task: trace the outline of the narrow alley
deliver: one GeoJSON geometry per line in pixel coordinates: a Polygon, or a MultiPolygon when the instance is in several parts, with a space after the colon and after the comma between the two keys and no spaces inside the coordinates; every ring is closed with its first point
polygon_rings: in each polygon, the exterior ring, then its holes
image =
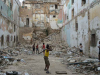
{"type": "Polygon", "coordinates": [[[48,75],[46,74],[55,75],[100,75],[100,12],[99,14],[100,10],[99,11],[100,5],[100,0],[0,0],[0,75],[48,75]]]}

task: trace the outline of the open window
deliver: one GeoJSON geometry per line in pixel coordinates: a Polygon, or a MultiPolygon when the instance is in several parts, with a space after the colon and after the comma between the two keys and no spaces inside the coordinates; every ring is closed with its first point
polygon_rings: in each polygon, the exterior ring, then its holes
{"type": "Polygon", "coordinates": [[[12,10],[12,4],[10,2],[10,10],[12,10]]]}
{"type": "Polygon", "coordinates": [[[92,46],[96,46],[96,35],[95,34],[91,34],[91,44],[92,46]]]}
{"type": "Polygon", "coordinates": [[[55,5],[55,9],[58,9],[58,7],[59,6],[55,5]]]}
{"type": "Polygon", "coordinates": [[[56,18],[56,15],[53,15],[53,18],[56,18]]]}
{"type": "Polygon", "coordinates": [[[72,9],[72,18],[74,18],[74,9],[72,9]]]}
{"type": "Polygon", "coordinates": [[[16,36],[16,42],[18,42],[18,36],[16,36]]]}
{"type": "Polygon", "coordinates": [[[26,25],[30,26],[29,25],[29,18],[26,18],[26,25]]]}
{"type": "Polygon", "coordinates": [[[6,0],[4,0],[4,3],[6,3],[6,0]]]}
{"type": "Polygon", "coordinates": [[[9,35],[7,35],[7,43],[9,43],[9,35]]]}
{"type": "Polygon", "coordinates": [[[1,39],[1,46],[5,45],[4,44],[4,36],[2,34],[1,39]]]}
{"type": "Polygon", "coordinates": [[[13,40],[13,36],[11,36],[11,42],[13,40]]]}
{"type": "Polygon", "coordinates": [[[14,33],[16,30],[16,25],[14,25],[14,33]]]}
{"type": "Polygon", "coordinates": [[[76,18],[75,21],[75,30],[78,31],[78,23],[76,18]]]}
{"type": "Polygon", "coordinates": [[[16,41],[16,39],[14,35],[14,44],[16,41]]]}
{"type": "Polygon", "coordinates": [[[72,0],[72,6],[74,4],[74,0],[72,0]]]}
{"type": "Polygon", "coordinates": [[[2,7],[1,5],[1,9],[2,11],[2,7]]]}
{"type": "Polygon", "coordinates": [[[86,0],[82,0],[82,7],[85,3],[86,5],[86,0]]]}

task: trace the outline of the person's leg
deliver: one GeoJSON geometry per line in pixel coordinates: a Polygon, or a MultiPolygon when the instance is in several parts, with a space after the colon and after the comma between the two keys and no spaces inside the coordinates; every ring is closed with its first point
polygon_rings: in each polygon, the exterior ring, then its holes
{"type": "Polygon", "coordinates": [[[49,66],[51,65],[47,65],[47,71],[49,71],[49,66]]]}
{"type": "Polygon", "coordinates": [[[46,61],[46,57],[44,55],[45,67],[44,71],[48,70],[47,69],[46,61]]]}
{"type": "Polygon", "coordinates": [[[49,71],[50,63],[48,59],[47,64],[47,72],[45,73],[51,73],[49,71]]]}
{"type": "Polygon", "coordinates": [[[36,49],[36,53],[37,55],[37,51],[36,49]]]}
{"type": "Polygon", "coordinates": [[[80,56],[82,56],[82,50],[80,50],[80,56]]]}
{"type": "Polygon", "coordinates": [[[37,53],[37,48],[36,50],[36,55],[37,53]]]}
{"type": "Polygon", "coordinates": [[[82,57],[83,55],[83,50],[82,52],[82,57]]]}
{"type": "Polygon", "coordinates": [[[39,48],[38,50],[38,55],[39,53],[39,48]]]}

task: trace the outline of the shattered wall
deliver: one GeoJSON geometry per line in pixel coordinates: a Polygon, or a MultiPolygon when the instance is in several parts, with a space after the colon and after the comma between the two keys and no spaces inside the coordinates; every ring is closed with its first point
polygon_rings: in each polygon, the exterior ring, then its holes
{"type": "MultiPolygon", "coordinates": [[[[15,10],[11,9],[14,7],[11,7],[11,4],[13,4],[12,0],[8,0],[5,4],[2,0],[0,0],[0,8],[1,6],[0,10],[0,14],[1,12],[0,17],[0,49],[5,48],[9,46],[12,46],[10,47],[15,46],[16,46],[16,44],[18,41],[18,29],[19,27],[16,22],[13,21],[13,11],[15,10]]],[[[20,22],[18,20],[15,21],[20,22]]],[[[18,14],[17,12],[16,14],[18,14]]]]}
{"type": "Polygon", "coordinates": [[[25,44],[26,43],[30,43],[32,37],[31,32],[32,34],[33,30],[31,27],[23,27],[19,28],[19,37],[20,43],[25,44]],[[28,39],[27,40],[27,38],[28,38],[28,39]]]}
{"type": "Polygon", "coordinates": [[[86,2],[83,6],[82,3],[82,1],[80,0],[76,0],[78,1],[74,1],[74,4],[71,4],[71,8],[69,8],[69,9],[66,7],[63,9],[68,9],[68,10],[70,11],[66,13],[70,15],[68,15],[69,17],[70,18],[66,20],[63,27],[62,26],[61,32],[62,36],[62,40],[66,41],[69,46],[72,47],[79,47],[79,45],[81,42],[83,46],[83,50],[86,55],[94,57],[98,57],[98,43],[100,39],[99,33],[100,35],[100,31],[99,27],[100,29],[99,20],[100,20],[99,17],[100,13],[99,15],[99,10],[98,10],[100,7],[99,3],[98,5],[97,3],[93,8],[90,7],[89,11],[84,12],[84,9],[87,9],[88,6],[91,6],[89,5],[95,1],[93,0],[86,0],[86,2]],[[71,16],[73,15],[72,11],[74,8],[74,17],[71,16]],[[90,43],[93,43],[92,39],[93,40],[95,40],[93,45],[90,43]],[[82,14],[78,16],[77,16],[80,12],[82,14]],[[85,13],[82,13],[83,12],[85,13]]]}
{"type": "MultiPolygon", "coordinates": [[[[24,23],[24,27],[32,27],[33,26],[32,23],[32,9],[27,9],[29,8],[25,6],[21,6],[19,9],[20,15],[21,18],[23,23],[24,23]],[[27,21],[25,20],[29,19],[29,24],[27,24],[27,21]]],[[[22,27],[21,25],[20,27],[22,27]]]]}
{"type": "Polygon", "coordinates": [[[98,10],[100,7],[100,3],[96,5],[91,9],[90,10],[90,37],[91,41],[90,48],[90,55],[93,57],[98,57],[99,49],[98,49],[100,38],[100,12],[99,14],[100,10],[98,10]],[[93,39],[92,37],[93,33],[95,36],[94,40],[95,39],[94,45],[92,45],[93,41],[92,43],[93,39]]]}

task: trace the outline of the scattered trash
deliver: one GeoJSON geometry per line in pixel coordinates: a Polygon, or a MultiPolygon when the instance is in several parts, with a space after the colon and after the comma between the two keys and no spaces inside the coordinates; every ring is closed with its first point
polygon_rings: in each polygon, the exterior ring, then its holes
{"type": "Polygon", "coordinates": [[[6,72],[6,75],[18,75],[18,72],[14,71],[10,71],[12,72],[6,72]]]}

